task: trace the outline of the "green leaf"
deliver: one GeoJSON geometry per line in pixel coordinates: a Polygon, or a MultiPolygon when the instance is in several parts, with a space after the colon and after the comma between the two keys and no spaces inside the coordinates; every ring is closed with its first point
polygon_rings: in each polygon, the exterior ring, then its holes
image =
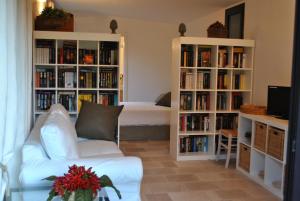
{"type": "Polygon", "coordinates": [[[54,176],[49,176],[49,177],[42,179],[44,180],[53,181],[58,177],[54,176]]]}
{"type": "Polygon", "coordinates": [[[47,201],[51,201],[57,194],[55,192],[53,188],[49,193],[49,197],[48,197],[47,201]]]}
{"type": "Polygon", "coordinates": [[[63,200],[64,201],[68,201],[71,195],[71,192],[69,191],[65,191],[65,192],[62,198],[63,200]]]}
{"type": "Polygon", "coordinates": [[[93,201],[93,195],[92,190],[88,189],[89,190],[84,190],[80,189],[76,191],[75,194],[75,201],[93,201]]]}
{"type": "Polygon", "coordinates": [[[120,200],[122,197],[120,191],[115,187],[110,179],[107,175],[103,175],[99,180],[101,188],[102,187],[110,187],[114,189],[120,200]]]}
{"type": "Polygon", "coordinates": [[[84,198],[84,194],[83,190],[80,190],[80,189],[76,191],[75,194],[75,201],[85,201],[84,198]]]}

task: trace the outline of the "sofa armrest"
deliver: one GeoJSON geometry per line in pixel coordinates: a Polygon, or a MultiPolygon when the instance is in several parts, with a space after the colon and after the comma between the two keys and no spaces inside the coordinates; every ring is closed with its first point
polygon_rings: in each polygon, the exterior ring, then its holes
{"type": "Polygon", "coordinates": [[[68,171],[69,166],[71,166],[75,164],[79,166],[84,166],[87,168],[92,167],[92,169],[99,177],[103,175],[108,175],[114,184],[117,185],[128,183],[141,183],[143,175],[143,169],[141,159],[134,157],[114,157],[112,158],[84,158],[72,160],[63,161],[59,160],[52,160],[34,161],[28,162],[23,164],[22,169],[20,175],[20,180],[23,185],[24,186],[47,185],[51,184],[47,181],[41,180],[47,177],[53,175],[57,176],[61,176],[68,171]]]}

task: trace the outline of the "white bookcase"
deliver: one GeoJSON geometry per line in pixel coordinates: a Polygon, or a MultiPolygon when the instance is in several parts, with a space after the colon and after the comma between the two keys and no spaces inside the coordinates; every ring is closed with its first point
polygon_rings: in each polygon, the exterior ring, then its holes
{"type": "Polygon", "coordinates": [[[170,151],[172,156],[178,160],[203,160],[215,158],[216,142],[216,136],[220,128],[236,127],[240,104],[252,103],[252,80],[254,64],[253,58],[255,42],[251,40],[210,38],[188,37],[174,38],[172,44],[172,103],[171,120],[170,151]]]}
{"type": "Polygon", "coordinates": [[[71,116],[77,117],[79,110],[79,103],[81,99],[89,99],[95,102],[112,105],[119,105],[120,99],[120,71],[123,67],[124,44],[124,40],[122,36],[118,34],[94,33],[66,32],[38,31],[34,31],[33,58],[33,86],[34,118],[48,110],[51,104],[56,103],[63,103],[68,110],[71,116]]]}
{"type": "Polygon", "coordinates": [[[267,189],[283,200],[284,181],[286,162],[287,145],[288,135],[288,121],[275,118],[270,116],[260,115],[255,115],[240,113],[239,118],[238,140],[237,169],[253,180],[267,189]],[[247,169],[241,160],[245,161],[244,154],[241,154],[242,150],[241,147],[245,147],[248,153],[249,159],[246,159],[246,163],[247,169]],[[258,133],[257,128],[255,128],[261,124],[263,127],[264,137],[259,136],[262,132],[258,133]],[[271,131],[275,129],[278,133],[275,136],[275,142],[274,140],[271,131]],[[276,146],[275,153],[281,153],[281,158],[273,154],[274,150],[276,146]],[[265,142],[261,143],[261,139],[265,139],[265,142]],[[279,136],[281,132],[281,140],[279,140],[279,136]],[[265,147],[261,149],[261,145],[265,147]]]}

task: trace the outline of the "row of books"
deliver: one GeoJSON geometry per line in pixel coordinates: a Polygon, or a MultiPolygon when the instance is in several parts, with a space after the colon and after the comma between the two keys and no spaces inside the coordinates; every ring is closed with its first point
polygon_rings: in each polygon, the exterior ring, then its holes
{"type": "Polygon", "coordinates": [[[53,103],[54,105],[56,101],[55,100],[55,93],[51,92],[44,92],[46,91],[41,92],[37,91],[36,94],[36,109],[37,111],[41,111],[48,110],[53,103]]]}
{"type": "Polygon", "coordinates": [[[79,94],[78,99],[79,99],[78,104],[78,111],[80,111],[82,105],[82,101],[86,101],[96,103],[97,101],[97,94],[93,93],[87,93],[83,94],[79,94]]]}
{"type": "Polygon", "coordinates": [[[244,48],[242,47],[235,47],[233,51],[234,51],[233,54],[233,64],[234,68],[243,68],[247,66],[245,66],[246,62],[247,56],[248,55],[244,54],[244,48]]]}
{"type": "Polygon", "coordinates": [[[243,98],[242,93],[238,92],[233,92],[232,95],[232,109],[237,110],[239,110],[241,106],[242,104],[243,106],[243,98]]]}
{"type": "Polygon", "coordinates": [[[180,110],[192,110],[192,107],[193,97],[192,93],[188,92],[183,93],[183,91],[180,95],[180,110]]]}
{"type": "Polygon", "coordinates": [[[217,84],[217,88],[220,89],[228,89],[228,86],[229,80],[227,72],[225,70],[224,72],[220,71],[219,73],[218,71],[217,84]]]}
{"type": "Polygon", "coordinates": [[[58,102],[62,104],[68,111],[72,112],[76,111],[76,92],[71,92],[67,91],[69,92],[58,92],[58,102]]]}
{"type": "MultiPolygon", "coordinates": [[[[212,48],[209,46],[200,46],[198,49],[197,66],[200,67],[212,67],[212,48]]],[[[181,66],[186,67],[193,67],[194,65],[194,57],[195,51],[193,46],[191,45],[182,45],[181,52],[181,66]]],[[[242,47],[234,47],[233,50],[233,59],[232,63],[233,67],[238,68],[244,68],[246,65],[247,56],[244,52],[244,48],[242,47]]],[[[226,47],[221,47],[218,51],[218,67],[232,67],[228,65],[232,62],[229,61],[231,60],[230,55],[231,55],[228,48],[226,47]]]]}
{"type": "Polygon", "coordinates": [[[99,74],[99,87],[102,88],[117,88],[118,82],[118,76],[117,71],[113,71],[109,69],[105,70],[102,70],[99,74]]]}
{"type": "Polygon", "coordinates": [[[55,75],[54,70],[50,69],[37,69],[36,73],[35,74],[35,86],[38,88],[50,88],[55,87],[55,75]]]}
{"type": "Polygon", "coordinates": [[[118,65],[118,43],[116,42],[101,42],[100,45],[100,64],[109,65],[118,65]]]}
{"type": "Polygon", "coordinates": [[[97,50],[91,49],[79,49],[79,64],[97,64],[97,50]]]}
{"type": "Polygon", "coordinates": [[[227,94],[222,92],[219,92],[217,95],[217,110],[226,110],[227,108],[227,94]]]}
{"type": "Polygon", "coordinates": [[[210,110],[210,93],[206,92],[200,92],[202,93],[197,93],[196,98],[196,110],[210,110]]]}
{"type": "Polygon", "coordinates": [[[54,64],[55,62],[55,48],[38,48],[37,46],[36,51],[36,63],[39,64],[54,64]]]}
{"type": "Polygon", "coordinates": [[[180,153],[195,152],[208,152],[208,136],[190,136],[188,137],[184,137],[180,138],[179,147],[180,145],[180,153]]]}
{"type": "Polygon", "coordinates": [[[58,86],[61,88],[76,88],[76,82],[77,84],[76,76],[76,72],[74,72],[73,68],[68,69],[60,70],[58,72],[58,86]]]}
{"type": "Polygon", "coordinates": [[[181,66],[184,67],[190,67],[194,66],[194,47],[191,45],[182,45],[181,50],[181,66]]]}
{"type": "Polygon", "coordinates": [[[61,64],[76,64],[77,62],[77,45],[76,41],[63,41],[63,47],[59,48],[58,49],[58,63],[61,64]]]}
{"type": "Polygon", "coordinates": [[[206,114],[185,114],[180,116],[180,122],[179,127],[180,131],[184,132],[191,131],[195,131],[208,132],[210,129],[210,119],[208,115],[206,114]]]}
{"type": "Polygon", "coordinates": [[[108,105],[112,105],[117,106],[118,104],[118,94],[116,93],[100,93],[99,96],[99,104],[106,105],[106,106],[108,105]]]}
{"type": "Polygon", "coordinates": [[[192,89],[194,88],[193,77],[193,73],[191,72],[185,71],[181,71],[180,82],[180,88],[183,89],[192,89]]]}
{"type": "Polygon", "coordinates": [[[197,77],[196,88],[199,89],[210,89],[210,79],[211,75],[210,71],[197,71],[197,77]]]}
{"type": "Polygon", "coordinates": [[[80,70],[79,77],[79,87],[82,88],[96,88],[97,86],[97,72],[96,72],[89,70],[80,70]]]}
{"type": "Polygon", "coordinates": [[[245,78],[246,80],[245,74],[234,74],[233,79],[234,90],[235,89],[245,89],[246,87],[246,82],[245,78]]]}
{"type": "Polygon", "coordinates": [[[202,46],[198,48],[198,66],[201,67],[210,67],[212,66],[211,61],[211,48],[210,46],[206,47],[204,46],[202,46]]]}
{"type": "Polygon", "coordinates": [[[218,67],[228,67],[229,63],[229,54],[226,48],[222,48],[222,49],[220,48],[218,52],[218,67]]]}
{"type": "Polygon", "coordinates": [[[238,121],[238,115],[236,114],[217,114],[216,119],[216,128],[217,130],[224,129],[237,129],[238,121]]]}
{"type": "Polygon", "coordinates": [[[37,40],[36,43],[36,63],[39,64],[54,64],[55,62],[55,45],[54,40],[37,40]]]}

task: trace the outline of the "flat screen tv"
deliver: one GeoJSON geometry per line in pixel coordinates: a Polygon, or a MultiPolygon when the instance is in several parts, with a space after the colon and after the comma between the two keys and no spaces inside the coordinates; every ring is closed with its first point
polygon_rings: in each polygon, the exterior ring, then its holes
{"type": "Polygon", "coordinates": [[[290,99],[290,87],[276,86],[268,86],[268,95],[267,110],[267,114],[270,115],[280,118],[284,119],[288,119],[289,115],[290,99]]]}

